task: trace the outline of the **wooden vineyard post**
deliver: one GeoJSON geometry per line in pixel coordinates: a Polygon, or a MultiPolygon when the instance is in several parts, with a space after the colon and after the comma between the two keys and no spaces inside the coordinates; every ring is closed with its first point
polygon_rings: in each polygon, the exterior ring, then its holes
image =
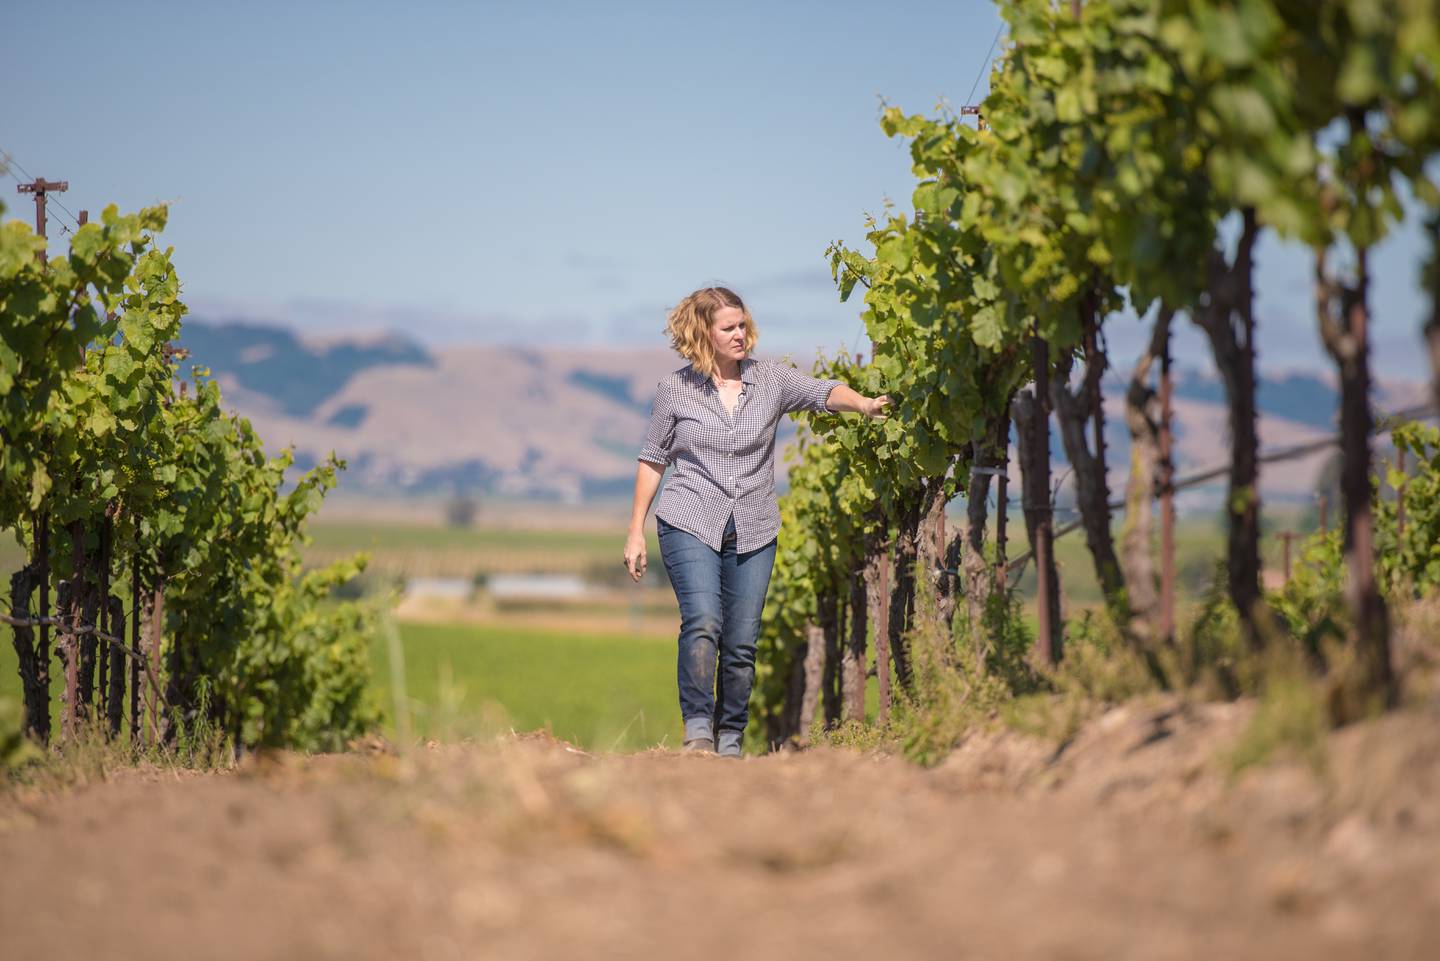
{"type": "Polygon", "coordinates": [[[1302,535],[1296,532],[1287,530],[1278,532],[1276,536],[1282,541],[1282,564],[1283,582],[1288,584],[1291,578],[1292,568],[1292,543],[1302,535]]]}
{"type": "MultiPolygon", "coordinates": [[[[111,739],[118,737],[121,730],[124,711],[124,698],[126,683],[126,665],[130,660],[116,644],[106,642],[110,663],[109,685],[106,695],[107,712],[106,717],[108,734],[111,739]]],[[[101,602],[108,607],[107,632],[118,638],[124,638],[124,614],[123,603],[120,597],[106,595],[101,602]]]]}
{"type": "Polygon", "coordinates": [[[1008,501],[1007,497],[1009,452],[1008,419],[1003,424],[1000,441],[999,470],[997,476],[995,554],[995,578],[993,588],[994,594],[1002,594],[1006,591],[1007,577],[1007,527],[1008,501]]]}
{"type": "MultiPolygon", "coordinates": [[[[144,657],[145,651],[141,644],[140,600],[141,596],[140,573],[140,563],[138,555],[132,560],[130,579],[131,583],[131,648],[144,657]]],[[[130,726],[132,751],[138,748],[141,742],[141,730],[140,726],[141,706],[140,664],[138,659],[132,659],[130,666],[130,687],[131,695],[130,726]]]]}
{"type": "Polygon", "coordinates": [[[62,580],[57,584],[56,603],[58,610],[56,644],[64,669],[64,689],[61,695],[61,738],[68,743],[78,734],[77,721],[80,715],[79,692],[79,676],[80,644],[76,632],[79,617],[78,606],[74,603],[75,581],[73,576],[68,580],[62,580]]]}
{"type": "Polygon", "coordinates": [[[45,710],[35,719],[37,736],[42,744],[48,744],[51,733],[51,724],[49,708],[50,668],[50,635],[47,620],[51,615],[49,583],[50,579],[49,556],[49,512],[42,511],[37,516],[35,523],[35,563],[38,586],[37,615],[41,620],[38,630],[38,646],[36,650],[38,679],[37,688],[43,692],[45,710]]]}
{"type": "Polygon", "coordinates": [[[879,722],[882,726],[888,722],[891,703],[890,671],[889,609],[891,601],[889,588],[890,560],[887,546],[879,561],[879,587],[880,609],[877,613],[876,624],[876,668],[879,693],[879,722]]]}
{"type": "Polygon", "coordinates": [[[1170,337],[1167,330],[1160,357],[1160,379],[1159,390],[1161,410],[1158,442],[1160,458],[1161,585],[1160,638],[1167,641],[1174,638],[1175,622],[1175,538],[1174,467],[1172,421],[1172,401],[1173,383],[1171,365],[1170,337]]]}
{"type": "Polygon", "coordinates": [[[1031,414],[1028,464],[1023,503],[1033,532],[1033,550],[1037,576],[1037,620],[1036,655],[1042,664],[1056,665],[1063,656],[1058,606],[1058,590],[1053,551],[1053,517],[1050,499],[1050,480],[1051,476],[1049,438],[1050,382],[1048,343],[1041,337],[1036,320],[1031,339],[1035,389],[1031,414]]]}
{"type": "MultiPolygon", "coordinates": [[[[97,631],[104,634],[113,634],[113,628],[110,622],[110,605],[109,600],[111,540],[113,536],[112,507],[107,506],[100,533],[99,554],[99,601],[94,622],[97,631]]],[[[109,718],[109,693],[110,667],[115,649],[108,641],[101,641],[98,637],[95,651],[97,674],[94,702],[97,708],[96,717],[109,718]]]]}
{"type": "MultiPolygon", "coordinates": [[[[150,666],[149,672],[153,680],[161,676],[161,647],[163,631],[164,605],[164,579],[156,572],[152,583],[146,612],[146,646],[143,652],[150,666]]],[[[147,698],[149,719],[148,730],[149,743],[156,746],[160,741],[162,723],[160,693],[152,679],[147,698]]]]}

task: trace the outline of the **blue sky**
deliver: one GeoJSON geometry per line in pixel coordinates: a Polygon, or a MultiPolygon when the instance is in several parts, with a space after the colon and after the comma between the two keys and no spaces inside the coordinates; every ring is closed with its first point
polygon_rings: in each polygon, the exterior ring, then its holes
{"type": "MultiPolygon", "coordinates": [[[[886,198],[907,204],[911,183],[904,143],[886,140],[876,124],[880,98],[916,112],[966,100],[1000,22],[989,0],[871,3],[452,3],[46,4],[42,15],[9,17],[0,40],[0,145],[32,174],[71,182],[61,200],[71,211],[172,201],[170,242],[195,316],[273,319],[320,332],[398,328],[433,344],[495,340],[556,343],[657,344],[665,307],[696,286],[726,281],[745,294],[761,324],[762,346],[803,355],[857,341],[859,304],[839,305],[822,255],[828,241],[862,242],[865,212],[880,213],[886,198]]],[[[1327,366],[1313,330],[1308,254],[1269,242],[1260,257],[1261,360],[1272,368],[1327,366]]],[[[1418,230],[1404,229],[1378,255],[1376,345],[1383,372],[1411,378],[1425,373],[1415,333],[1424,303],[1417,288],[1418,230]]],[[[1113,327],[1118,356],[1139,342],[1137,324],[1113,327]]],[[[1188,331],[1179,356],[1198,365],[1206,350],[1188,331]]],[[[7,216],[32,216],[10,181],[7,216]]]]}

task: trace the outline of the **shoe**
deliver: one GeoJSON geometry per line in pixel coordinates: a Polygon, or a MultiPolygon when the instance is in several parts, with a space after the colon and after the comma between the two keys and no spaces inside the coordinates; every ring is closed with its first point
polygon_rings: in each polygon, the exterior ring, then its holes
{"type": "Polygon", "coordinates": [[[741,745],[743,733],[738,731],[722,730],[719,737],[718,746],[718,756],[739,759],[742,755],[741,745]]]}
{"type": "Polygon", "coordinates": [[[685,719],[684,723],[683,746],[683,751],[687,753],[714,753],[715,745],[712,720],[708,717],[698,716],[685,719]]]}

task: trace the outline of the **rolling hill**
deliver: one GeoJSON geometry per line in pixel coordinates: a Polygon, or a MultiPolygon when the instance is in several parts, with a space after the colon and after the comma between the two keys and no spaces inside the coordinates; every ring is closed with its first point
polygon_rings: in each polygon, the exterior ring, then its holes
{"type": "MultiPolygon", "coordinates": [[[[635,459],[656,380],[683,363],[666,349],[479,345],[427,348],[402,333],[317,340],[278,326],[249,322],[208,323],[188,322],[182,344],[191,351],[189,364],[208,367],[220,383],[228,406],[249,418],[272,447],[294,445],[299,465],[312,464],[332,449],[349,462],[345,488],[372,493],[426,493],[459,491],[572,501],[626,495],[633,480],[635,459]]],[[[1300,443],[1332,433],[1337,395],[1325,373],[1292,372],[1262,378],[1260,436],[1266,448],[1300,443]]],[[[1181,473],[1225,462],[1228,444],[1222,387],[1216,379],[1195,369],[1183,369],[1176,383],[1177,442],[1181,473]]],[[[1264,496],[1282,501],[1308,501],[1326,453],[1265,468],[1264,496]]],[[[1107,439],[1115,489],[1123,487],[1128,444],[1118,389],[1105,402],[1110,415],[1107,439]]],[[[1376,404],[1390,410],[1424,400],[1426,387],[1416,382],[1381,382],[1376,404]]],[[[1190,507],[1215,501],[1220,486],[1189,495],[1190,507]]],[[[793,435],[793,425],[784,424],[781,442],[793,435]]],[[[1064,463],[1057,436],[1054,453],[1064,463]]]]}

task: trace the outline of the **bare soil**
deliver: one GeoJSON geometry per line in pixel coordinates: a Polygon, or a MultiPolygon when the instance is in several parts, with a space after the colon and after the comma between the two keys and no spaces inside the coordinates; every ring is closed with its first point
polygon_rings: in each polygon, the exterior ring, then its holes
{"type": "Polygon", "coordinates": [[[1225,757],[1251,708],[1155,700],[1111,710],[1062,747],[1008,732],[977,736],[929,771],[892,757],[826,748],[733,761],[663,752],[598,757],[541,737],[329,756],[265,755],[218,775],[136,770],[59,793],[10,788],[0,799],[0,933],[6,958],[507,958],[726,958],[1229,959],[1434,958],[1440,948],[1440,710],[1406,712],[1335,734],[1322,769],[1281,761],[1230,776],[1225,757]]]}

